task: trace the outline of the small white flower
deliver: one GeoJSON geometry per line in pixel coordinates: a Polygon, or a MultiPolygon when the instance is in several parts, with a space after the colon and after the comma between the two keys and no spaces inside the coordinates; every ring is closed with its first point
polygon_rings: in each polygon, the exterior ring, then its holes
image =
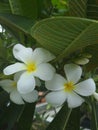
{"type": "Polygon", "coordinates": [[[56,57],[53,55],[48,51],[42,48],[36,48],[33,52],[32,48],[27,48],[20,44],[16,44],[13,49],[13,54],[16,59],[22,62],[18,62],[9,66],[4,69],[4,74],[7,75],[13,74],[17,72],[21,71],[23,72],[17,84],[17,88],[20,93],[27,93],[32,91],[33,89],[34,91],[35,85],[35,80],[34,76],[35,77],[41,78],[40,79],[45,81],[50,80],[53,78],[55,71],[54,67],[48,63],[46,63],[54,59],[56,57]]]}
{"type": "Polygon", "coordinates": [[[17,82],[20,76],[20,73],[16,73],[14,76],[14,80],[7,79],[0,81],[0,85],[6,92],[10,93],[10,97],[11,101],[17,104],[24,104],[25,102],[24,101],[28,102],[29,103],[35,102],[38,98],[38,92],[35,90],[34,90],[31,92],[26,94],[22,94],[17,91],[17,82]]]}
{"type": "Polygon", "coordinates": [[[54,106],[58,106],[62,105],[66,100],[68,103],[68,107],[70,108],[74,108],[80,106],[84,101],[84,99],[80,96],[88,96],[92,95],[95,91],[96,88],[93,79],[90,78],[86,80],[79,83],[77,83],[79,80],[81,76],[82,72],[82,70],[80,66],[73,64],[68,64],[64,66],[64,70],[66,75],[66,79],[60,75],[58,74],[56,74],[52,80],[46,82],[45,84],[47,89],[54,91],[49,93],[50,94],[47,94],[46,98],[47,102],[53,105],[54,106]]]}

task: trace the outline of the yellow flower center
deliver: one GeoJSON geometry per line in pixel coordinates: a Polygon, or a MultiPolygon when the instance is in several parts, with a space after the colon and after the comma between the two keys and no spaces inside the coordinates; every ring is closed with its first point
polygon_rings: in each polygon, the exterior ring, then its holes
{"type": "Polygon", "coordinates": [[[17,87],[17,82],[14,81],[12,84],[13,87],[17,87]]]}
{"type": "Polygon", "coordinates": [[[30,72],[37,70],[36,69],[36,65],[33,63],[31,63],[27,65],[27,71],[30,72]]]}
{"type": "Polygon", "coordinates": [[[64,84],[64,91],[71,92],[75,87],[73,83],[74,82],[68,82],[64,84]]]}

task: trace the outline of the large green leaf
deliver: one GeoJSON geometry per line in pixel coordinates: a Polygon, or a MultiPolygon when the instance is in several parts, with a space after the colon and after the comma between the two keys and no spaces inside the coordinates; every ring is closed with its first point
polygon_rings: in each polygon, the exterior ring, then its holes
{"type": "Polygon", "coordinates": [[[72,110],[70,108],[69,110],[66,104],[65,104],[59,112],[54,119],[49,125],[46,130],[79,130],[80,124],[80,112],[79,108],[76,108],[72,110]]]}
{"type": "Polygon", "coordinates": [[[10,130],[14,127],[16,122],[17,122],[17,118],[19,118],[19,114],[20,115],[23,108],[23,106],[16,105],[12,103],[11,104],[10,106],[7,106],[7,103],[4,109],[0,115],[0,128],[3,129],[3,126],[6,125],[6,130],[10,130]]]}
{"type": "Polygon", "coordinates": [[[18,130],[30,130],[30,129],[32,125],[33,118],[35,107],[35,103],[31,103],[33,104],[26,104],[23,110],[19,119],[17,123],[18,123],[17,126],[18,126],[18,130]]]}
{"type": "Polygon", "coordinates": [[[65,57],[66,57],[70,54],[78,50],[83,48],[94,44],[98,44],[98,22],[94,20],[90,20],[82,18],[68,17],[55,17],[57,18],[52,18],[43,20],[34,25],[32,29],[32,36],[36,39],[39,44],[49,50],[53,53],[58,56],[58,59],[65,57]]]}
{"type": "Polygon", "coordinates": [[[30,129],[32,125],[33,116],[35,108],[35,103],[23,105],[17,105],[12,103],[8,106],[5,106],[5,109],[4,107],[0,114],[0,129],[3,129],[4,126],[6,126],[6,130],[16,129],[19,130],[30,130],[30,129]]]}

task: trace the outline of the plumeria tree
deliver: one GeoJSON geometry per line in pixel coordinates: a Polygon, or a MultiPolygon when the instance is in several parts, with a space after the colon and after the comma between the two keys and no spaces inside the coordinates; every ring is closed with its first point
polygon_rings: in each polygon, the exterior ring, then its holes
{"type": "Polygon", "coordinates": [[[13,129],[22,130],[31,130],[32,122],[34,115],[36,105],[39,101],[39,90],[43,92],[43,88],[45,89],[44,94],[45,101],[55,108],[61,107],[60,111],[56,115],[52,122],[47,126],[46,130],[80,130],[81,112],[86,110],[90,113],[91,125],[91,130],[98,130],[98,104],[97,106],[98,96],[97,90],[98,74],[97,70],[98,64],[98,8],[98,4],[97,0],[33,0],[23,1],[25,0],[2,0],[0,3],[0,23],[5,29],[0,36],[0,62],[1,60],[0,78],[0,129],[4,129],[9,130],[13,129]]]}

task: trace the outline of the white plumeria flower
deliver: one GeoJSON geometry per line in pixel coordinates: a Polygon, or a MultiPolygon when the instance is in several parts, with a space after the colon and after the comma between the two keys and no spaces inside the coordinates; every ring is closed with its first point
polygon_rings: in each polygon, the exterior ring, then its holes
{"type": "Polygon", "coordinates": [[[7,79],[0,81],[0,85],[6,92],[10,93],[10,97],[11,101],[17,104],[24,104],[25,102],[24,101],[28,102],[29,103],[35,102],[38,98],[38,92],[35,90],[32,91],[32,92],[24,94],[19,93],[17,90],[17,82],[20,76],[20,73],[16,73],[14,76],[14,80],[7,79]]]}
{"type": "Polygon", "coordinates": [[[88,96],[92,95],[94,93],[96,88],[93,79],[90,78],[86,80],[79,83],[77,83],[79,80],[82,74],[82,70],[80,66],[73,64],[68,64],[64,66],[64,70],[66,75],[66,79],[60,75],[58,74],[56,74],[52,80],[46,82],[45,84],[47,89],[52,90],[50,91],[54,91],[47,94],[46,99],[46,101],[54,106],[58,106],[62,105],[67,99],[68,105],[69,108],[74,108],[80,106],[84,101],[85,100],[81,97],[82,96],[88,96]],[[80,97],[79,95],[80,95],[82,95],[80,97]]]}
{"type": "Polygon", "coordinates": [[[53,78],[55,71],[54,67],[50,64],[46,62],[48,62],[54,59],[56,57],[53,55],[48,51],[42,48],[36,48],[33,52],[32,48],[27,48],[20,44],[16,44],[13,49],[13,53],[14,57],[18,60],[22,62],[18,62],[14,64],[10,65],[4,69],[4,74],[7,75],[13,74],[17,72],[21,71],[23,72],[21,76],[20,77],[19,81],[17,83],[17,88],[20,93],[27,93],[32,91],[33,90],[34,90],[36,84],[35,83],[35,78],[33,77],[38,77],[40,79],[45,81],[50,80],[53,78]]]}

